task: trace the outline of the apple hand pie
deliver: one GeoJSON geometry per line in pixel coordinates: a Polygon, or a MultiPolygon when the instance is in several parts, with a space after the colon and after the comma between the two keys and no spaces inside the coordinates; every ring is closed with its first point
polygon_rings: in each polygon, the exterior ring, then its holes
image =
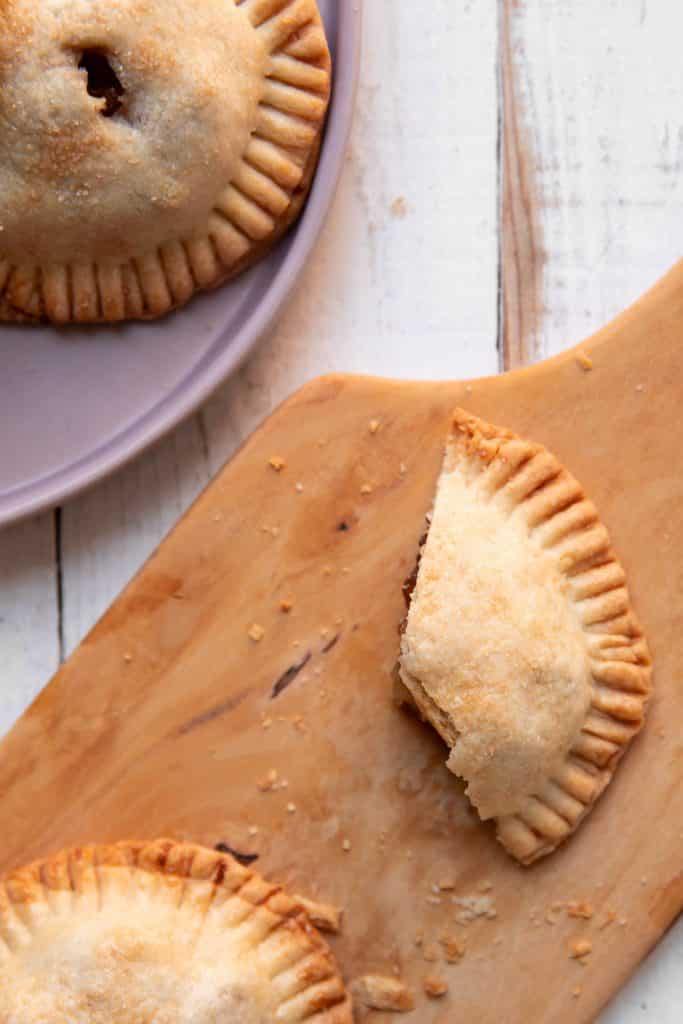
{"type": "Polygon", "coordinates": [[[0,3],[0,321],[98,322],[157,317],[186,302],[195,292],[226,281],[264,254],[298,214],[312,179],[329,98],[331,70],[325,34],[315,0],[5,0],[0,3]]]}
{"type": "Polygon", "coordinates": [[[547,449],[457,410],[404,624],[398,673],[401,692],[437,730],[450,748],[448,768],[467,783],[467,794],[482,819],[495,819],[499,841],[524,865],[551,852],[575,830],[610,781],[620,757],[641,726],[650,688],[650,660],[647,645],[630,603],[624,572],[610,547],[609,535],[580,485],[547,449]]]}
{"type": "Polygon", "coordinates": [[[297,1024],[352,1024],[351,1002],[329,950],[297,902],[228,855],[184,843],[161,840],[153,842],[130,842],[73,849],[14,872],[0,882],[0,1021],[16,1024],[141,1024],[297,1024]]]}

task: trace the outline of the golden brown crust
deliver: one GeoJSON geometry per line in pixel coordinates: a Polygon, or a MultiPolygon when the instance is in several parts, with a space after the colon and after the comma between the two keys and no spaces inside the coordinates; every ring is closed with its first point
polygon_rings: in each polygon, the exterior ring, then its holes
{"type": "Polygon", "coordinates": [[[103,1020],[110,1024],[132,1024],[143,1006],[164,1024],[192,1024],[217,1019],[212,1012],[235,1012],[237,1024],[271,1024],[272,1020],[318,1024],[351,1024],[350,1000],[329,949],[296,899],[236,861],[232,856],[192,844],[163,839],[151,842],[135,841],[73,848],[13,872],[0,881],[0,1020],[7,1014],[19,1024],[40,1024],[46,1012],[62,1013],[67,1002],[72,1023],[103,1020]],[[167,967],[173,984],[174,957],[182,969],[179,990],[188,989],[186,977],[202,979],[201,998],[187,997],[180,1007],[174,1004],[175,989],[170,983],[168,1000],[150,1004],[155,994],[117,969],[121,961],[167,967]],[[60,962],[61,948],[95,924],[97,938],[74,956],[67,952],[60,962]],[[178,913],[177,941],[171,940],[171,956],[157,927],[161,919],[172,926],[173,914],[178,913]],[[77,980],[58,987],[52,976],[77,980]],[[186,943],[194,931],[201,937],[186,943]],[[215,974],[203,975],[204,966],[215,974]],[[167,917],[155,916],[159,908],[167,917]]]}
{"type": "MultiPolygon", "coordinates": [[[[567,639],[567,647],[580,643],[588,670],[588,706],[582,711],[583,686],[575,679],[574,710],[580,714],[580,726],[543,784],[535,784],[510,814],[495,812],[499,839],[511,854],[526,865],[551,852],[576,829],[612,778],[619,759],[642,725],[650,687],[651,663],[648,648],[630,602],[624,571],[611,549],[608,533],[580,485],[544,446],[524,441],[508,430],[498,428],[457,409],[444,463],[444,476],[458,473],[467,489],[474,488],[482,507],[493,504],[502,521],[515,519],[530,546],[558,576],[573,619],[579,623],[579,633],[567,639]]],[[[419,675],[406,667],[416,640],[409,636],[402,649],[401,677],[423,716],[433,723],[455,753],[461,740],[453,716],[446,713],[419,675]]],[[[545,613],[536,606],[532,617],[534,630],[545,613]]],[[[523,765],[525,755],[523,749],[518,755],[523,765]]],[[[457,622],[458,608],[451,609],[457,622]]],[[[480,627],[486,633],[488,622],[480,627]]],[[[533,777],[531,764],[527,776],[533,777]]]]}
{"type": "MultiPolygon", "coordinates": [[[[74,135],[73,146],[44,167],[0,149],[0,192],[11,205],[23,173],[39,179],[24,182],[24,189],[40,186],[41,196],[51,192],[40,183],[57,173],[66,184],[57,209],[44,211],[30,230],[21,219],[7,227],[0,242],[0,320],[22,323],[91,323],[157,318],[186,303],[196,291],[215,288],[257,262],[297,218],[310,187],[319,152],[330,91],[331,61],[316,0],[225,0],[235,8],[239,32],[234,51],[248,69],[241,78],[226,72],[225,89],[250,77],[235,142],[209,147],[217,168],[203,152],[190,160],[196,190],[186,176],[152,170],[144,187],[135,185],[137,166],[153,161],[145,150],[129,152],[129,137],[102,117],[98,100],[76,110],[85,86],[67,77],[77,73],[66,64],[62,73],[72,89],[76,129],[59,132],[60,139],[74,135]],[[96,135],[109,160],[106,172],[93,164],[90,185],[73,191],[71,180],[81,172],[83,153],[76,162],[76,142],[88,153],[96,135]],[[107,172],[113,182],[132,181],[110,203],[106,197],[107,172]],[[197,199],[197,189],[215,188],[216,179],[222,183],[207,205],[197,199]],[[117,230],[118,208],[131,223],[117,230]],[[138,200],[145,211],[138,217],[129,215],[138,200]],[[116,173],[117,147],[121,147],[121,169],[116,173]],[[90,233],[82,235],[78,223],[88,223],[90,233]],[[44,252],[50,234],[59,241],[44,252]],[[107,229],[97,230],[104,209],[107,229]],[[46,218],[53,226],[51,233],[44,230],[46,218]],[[207,159],[207,173],[196,170],[207,159]]],[[[163,80],[167,97],[174,88],[171,63],[161,66],[153,46],[143,61],[140,40],[135,38],[136,0],[117,0],[94,11],[97,33],[106,40],[126,25],[135,44],[127,52],[134,95],[163,80]],[[110,24],[106,6],[120,19],[110,24]]],[[[205,93],[208,109],[222,110],[209,82],[177,102],[176,118],[201,118],[205,93]]],[[[34,32],[34,10],[27,0],[20,0],[7,16],[6,34],[17,39],[34,32]]],[[[11,73],[16,47],[0,51],[0,72],[11,73]]],[[[186,140],[178,124],[173,130],[183,136],[180,149],[203,146],[196,131],[186,140]]],[[[58,60],[49,48],[47,54],[33,52],[34,60],[58,60]]],[[[40,117],[34,117],[32,130],[40,144],[40,117]]],[[[85,9],[81,35],[87,31],[92,15],[85,9]]],[[[213,134],[209,126],[199,134],[205,140],[213,134]]],[[[195,5],[190,5],[187,17],[198,17],[195,5]]],[[[179,22],[178,12],[166,22],[179,22]]],[[[136,141],[146,134],[136,128],[136,141]]],[[[25,149],[33,153],[35,139],[25,149]]],[[[173,0],[181,9],[186,0],[173,0]]]]}

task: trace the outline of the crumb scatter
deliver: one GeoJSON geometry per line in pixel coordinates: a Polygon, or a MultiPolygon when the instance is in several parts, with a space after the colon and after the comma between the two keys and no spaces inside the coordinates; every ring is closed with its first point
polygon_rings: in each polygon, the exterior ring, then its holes
{"type": "Polygon", "coordinates": [[[427,996],[431,998],[440,998],[446,995],[448,991],[448,984],[444,978],[431,974],[425,977],[423,983],[423,988],[427,996]]]}
{"type": "Polygon", "coordinates": [[[587,938],[580,938],[572,941],[569,954],[571,959],[583,960],[591,954],[593,948],[591,940],[587,938]]]}
{"type": "Polygon", "coordinates": [[[350,986],[354,1001],[372,1009],[393,1012],[407,1012],[414,1009],[414,997],[411,989],[400,978],[377,975],[366,975],[356,979],[350,986]]]}

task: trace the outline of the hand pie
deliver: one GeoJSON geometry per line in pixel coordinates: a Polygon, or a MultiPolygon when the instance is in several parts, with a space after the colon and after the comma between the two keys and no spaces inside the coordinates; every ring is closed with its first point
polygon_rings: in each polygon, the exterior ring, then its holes
{"type": "Polygon", "coordinates": [[[451,748],[447,767],[467,782],[467,794],[483,819],[495,819],[500,842],[524,865],[554,850],[579,824],[611,780],[618,761],[641,724],[650,687],[650,659],[646,643],[631,607],[623,570],[611,550],[608,534],[579,484],[546,449],[457,410],[402,636],[399,676],[412,701],[451,748]]]}
{"type": "Polygon", "coordinates": [[[157,317],[186,302],[196,290],[214,287],[261,257],[299,213],[314,172],[330,90],[330,58],[316,0],[10,0],[0,1],[0,319],[94,322],[157,317]]]}
{"type": "Polygon", "coordinates": [[[162,840],[77,848],[19,870],[0,882],[0,1021],[16,1024],[142,1024],[296,1024],[352,1024],[350,1001],[330,952],[299,906],[281,890],[240,865],[232,857],[189,844],[162,840]]]}

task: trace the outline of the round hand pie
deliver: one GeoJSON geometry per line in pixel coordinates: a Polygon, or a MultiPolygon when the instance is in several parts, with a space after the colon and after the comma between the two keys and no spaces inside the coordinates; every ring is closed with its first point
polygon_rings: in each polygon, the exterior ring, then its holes
{"type": "Polygon", "coordinates": [[[150,843],[131,842],[74,849],[19,870],[0,882],[0,1021],[16,1024],[142,1024],[298,1024],[352,1024],[351,1004],[331,954],[298,903],[227,855],[191,845],[162,840],[150,843]]]}
{"type": "Polygon", "coordinates": [[[501,843],[524,864],[553,851],[578,825],[612,778],[616,764],[642,723],[650,685],[650,660],[647,646],[631,607],[624,572],[611,549],[608,534],[579,484],[547,449],[457,410],[406,620],[399,668],[400,680],[424,717],[431,722],[451,748],[448,767],[467,782],[467,794],[483,819],[495,818],[501,843]]]}
{"type": "Polygon", "coordinates": [[[330,91],[330,59],[316,0],[0,0],[0,319],[93,322],[157,317],[186,302],[195,291],[222,283],[263,255],[299,212],[313,175],[330,91]]]}

